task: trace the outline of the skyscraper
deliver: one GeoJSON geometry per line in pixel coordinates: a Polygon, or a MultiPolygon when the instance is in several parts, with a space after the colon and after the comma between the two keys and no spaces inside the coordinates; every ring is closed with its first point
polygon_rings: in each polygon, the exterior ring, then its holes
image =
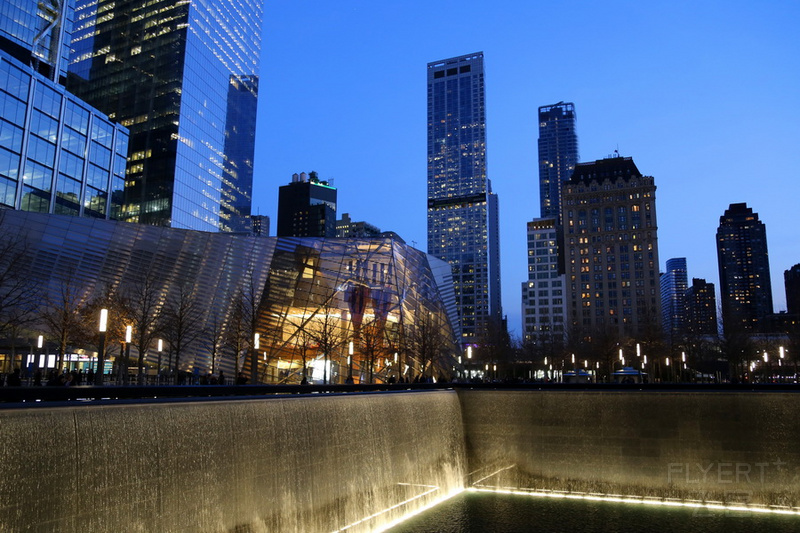
{"type": "Polygon", "coordinates": [[[126,180],[124,219],[149,224],[210,231],[223,230],[238,231],[249,224],[252,183],[252,167],[263,5],[262,0],[77,0],[67,88],[131,130],[126,180]]]}
{"type": "Polygon", "coordinates": [[[528,257],[528,281],[522,284],[522,300],[523,334],[524,340],[546,346],[561,345],[565,340],[566,297],[564,291],[565,276],[560,273],[559,262],[558,229],[555,218],[539,218],[527,223],[528,257]]]}
{"type": "Polygon", "coordinates": [[[35,2],[28,0],[11,0],[0,5],[0,206],[30,211],[102,218],[117,218],[121,211],[128,140],[128,130],[68,92],[59,82],[63,81],[66,70],[65,52],[69,45],[69,2],[35,2]]]}
{"type": "Polygon", "coordinates": [[[716,298],[714,283],[707,283],[705,279],[692,278],[692,284],[687,290],[684,296],[686,329],[689,334],[695,336],[706,336],[714,338],[718,335],[716,298]]]}
{"type": "Polygon", "coordinates": [[[758,219],[758,215],[744,203],[731,204],[721,217],[716,236],[722,306],[723,326],[726,336],[736,331],[756,331],[761,320],[773,313],[773,306],[765,225],[758,219]]]}
{"type": "Polygon", "coordinates": [[[317,173],[312,171],[309,176],[304,172],[292,175],[292,182],[279,188],[277,227],[277,236],[282,237],[288,236],[297,237],[336,237],[337,190],[327,181],[319,180],[317,173]]]}
{"type": "Polygon", "coordinates": [[[620,337],[630,337],[656,332],[660,325],[660,295],[655,186],[653,177],[641,175],[631,157],[614,157],[589,163],[579,163],[564,188],[562,202],[568,295],[567,311],[574,334],[584,338],[613,332],[620,337]]]}
{"type": "Polygon", "coordinates": [[[560,201],[563,183],[568,180],[579,160],[578,149],[578,141],[576,131],[576,117],[573,103],[558,102],[557,104],[539,107],[538,111],[539,125],[538,154],[540,198],[540,209],[542,218],[556,218],[560,226],[562,222],[561,217],[560,201]]]}
{"type": "Polygon", "coordinates": [[[497,325],[501,323],[498,214],[498,200],[486,175],[486,129],[483,52],[432,62],[427,65],[428,211],[428,253],[450,264],[453,272],[457,308],[461,319],[462,344],[477,342],[493,321],[497,325]]]}
{"type": "Polygon", "coordinates": [[[660,277],[662,320],[662,325],[668,340],[676,342],[685,331],[685,304],[684,300],[688,285],[686,258],[673,258],[666,261],[666,270],[660,277]]]}
{"type": "Polygon", "coordinates": [[[796,264],[788,270],[784,271],[785,290],[786,294],[787,312],[792,315],[798,315],[800,318],[800,264],[796,264]]]}
{"type": "Polygon", "coordinates": [[[38,2],[31,0],[7,0],[0,5],[0,48],[16,59],[57,84],[66,76],[70,42],[69,31],[71,26],[72,2],[51,0],[38,2]]]}

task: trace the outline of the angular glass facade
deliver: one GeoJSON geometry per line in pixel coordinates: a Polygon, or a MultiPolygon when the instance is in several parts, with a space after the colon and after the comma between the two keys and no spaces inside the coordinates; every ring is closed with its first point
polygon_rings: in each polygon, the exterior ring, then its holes
{"type": "Polygon", "coordinates": [[[553,105],[538,107],[539,127],[538,149],[539,171],[540,205],[541,218],[556,218],[559,226],[562,224],[561,204],[562,186],[569,178],[579,160],[578,149],[578,141],[576,131],[576,118],[574,104],[560,102],[553,105]]]}
{"type": "Polygon", "coordinates": [[[127,129],[111,122],[107,117],[66,91],[63,87],[54,83],[4,52],[0,50],[0,206],[30,211],[102,218],[118,218],[121,211],[128,140],[127,129]]]}
{"type": "Polygon", "coordinates": [[[68,86],[72,91],[131,130],[123,219],[155,225],[211,231],[223,230],[238,231],[248,227],[251,201],[255,109],[257,98],[263,3],[258,0],[175,1],[171,0],[77,0],[68,86]]]}
{"type": "Polygon", "coordinates": [[[428,253],[449,263],[452,268],[456,299],[461,321],[462,344],[475,343],[486,330],[488,321],[493,319],[498,325],[501,319],[499,258],[498,203],[486,174],[486,129],[483,54],[477,53],[429,63],[427,68],[428,136],[428,253]]]}
{"type": "MultiPolygon", "coordinates": [[[[108,343],[111,360],[118,358],[125,325],[136,320],[123,304],[133,292],[146,286],[153,304],[148,313],[147,345],[142,348],[145,365],[154,374],[160,360],[162,372],[169,368],[203,374],[221,369],[230,376],[241,370],[261,383],[299,383],[304,377],[315,382],[343,383],[351,375],[355,382],[385,382],[389,379],[452,376],[458,351],[452,323],[455,314],[448,265],[392,239],[328,239],[260,237],[194,231],[6,210],[0,212],[0,230],[7,235],[22,234],[29,264],[21,265],[49,295],[61,295],[66,282],[72,284],[72,290],[87,307],[87,321],[95,328],[97,311],[90,306],[101,298],[110,308],[108,343]],[[196,316],[195,335],[183,338],[184,345],[177,354],[180,341],[170,317],[177,302],[184,301],[196,316]],[[163,355],[157,351],[157,336],[166,339],[163,355]]],[[[134,344],[132,354],[137,356],[140,347],[134,344]]],[[[142,333],[134,330],[134,340],[142,333]]]]}

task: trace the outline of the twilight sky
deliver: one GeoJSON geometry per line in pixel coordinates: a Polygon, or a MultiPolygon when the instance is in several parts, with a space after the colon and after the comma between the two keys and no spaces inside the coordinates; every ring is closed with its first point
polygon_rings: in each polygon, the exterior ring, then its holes
{"type": "Polygon", "coordinates": [[[290,182],[292,173],[316,170],[322,179],[333,179],[338,191],[338,211],[396,233],[426,251],[426,63],[478,51],[485,53],[488,175],[500,201],[502,296],[511,334],[520,335],[521,282],[526,280],[526,222],[539,216],[537,157],[537,107],[563,101],[575,103],[581,162],[599,160],[618,150],[622,156],[631,156],[642,174],[655,176],[660,268],[672,257],[687,257],[689,278],[700,277],[719,286],[715,241],[718,220],[730,203],[746,202],[766,224],[775,310],[786,310],[783,271],[800,262],[800,39],[795,25],[800,21],[800,3],[795,0],[657,1],[462,1],[266,0],[264,21],[253,212],[270,216],[275,235],[278,187],[290,182]]]}

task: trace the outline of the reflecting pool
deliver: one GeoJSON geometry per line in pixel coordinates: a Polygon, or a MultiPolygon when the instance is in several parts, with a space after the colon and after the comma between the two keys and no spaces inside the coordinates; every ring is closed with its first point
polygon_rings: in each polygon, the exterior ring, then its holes
{"type": "Polygon", "coordinates": [[[698,532],[721,533],[794,532],[800,531],[800,515],[765,514],[742,511],[660,506],[603,501],[573,500],[513,494],[467,491],[388,530],[391,533],[492,533],[602,532],[621,533],[648,531],[666,531],[678,533],[698,532]]]}

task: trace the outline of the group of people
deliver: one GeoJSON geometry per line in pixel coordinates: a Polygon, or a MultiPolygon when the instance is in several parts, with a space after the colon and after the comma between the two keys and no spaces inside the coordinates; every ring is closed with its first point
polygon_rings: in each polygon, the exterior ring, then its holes
{"type": "Polygon", "coordinates": [[[58,372],[54,369],[50,369],[45,376],[43,369],[36,369],[30,376],[23,377],[21,370],[16,367],[13,372],[9,373],[4,376],[0,375],[0,385],[10,387],[21,386],[25,384],[30,384],[34,386],[72,386],[84,384],[93,384],[95,375],[93,369],[83,370],[74,369],[70,371],[65,368],[62,372],[58,372]]]}

